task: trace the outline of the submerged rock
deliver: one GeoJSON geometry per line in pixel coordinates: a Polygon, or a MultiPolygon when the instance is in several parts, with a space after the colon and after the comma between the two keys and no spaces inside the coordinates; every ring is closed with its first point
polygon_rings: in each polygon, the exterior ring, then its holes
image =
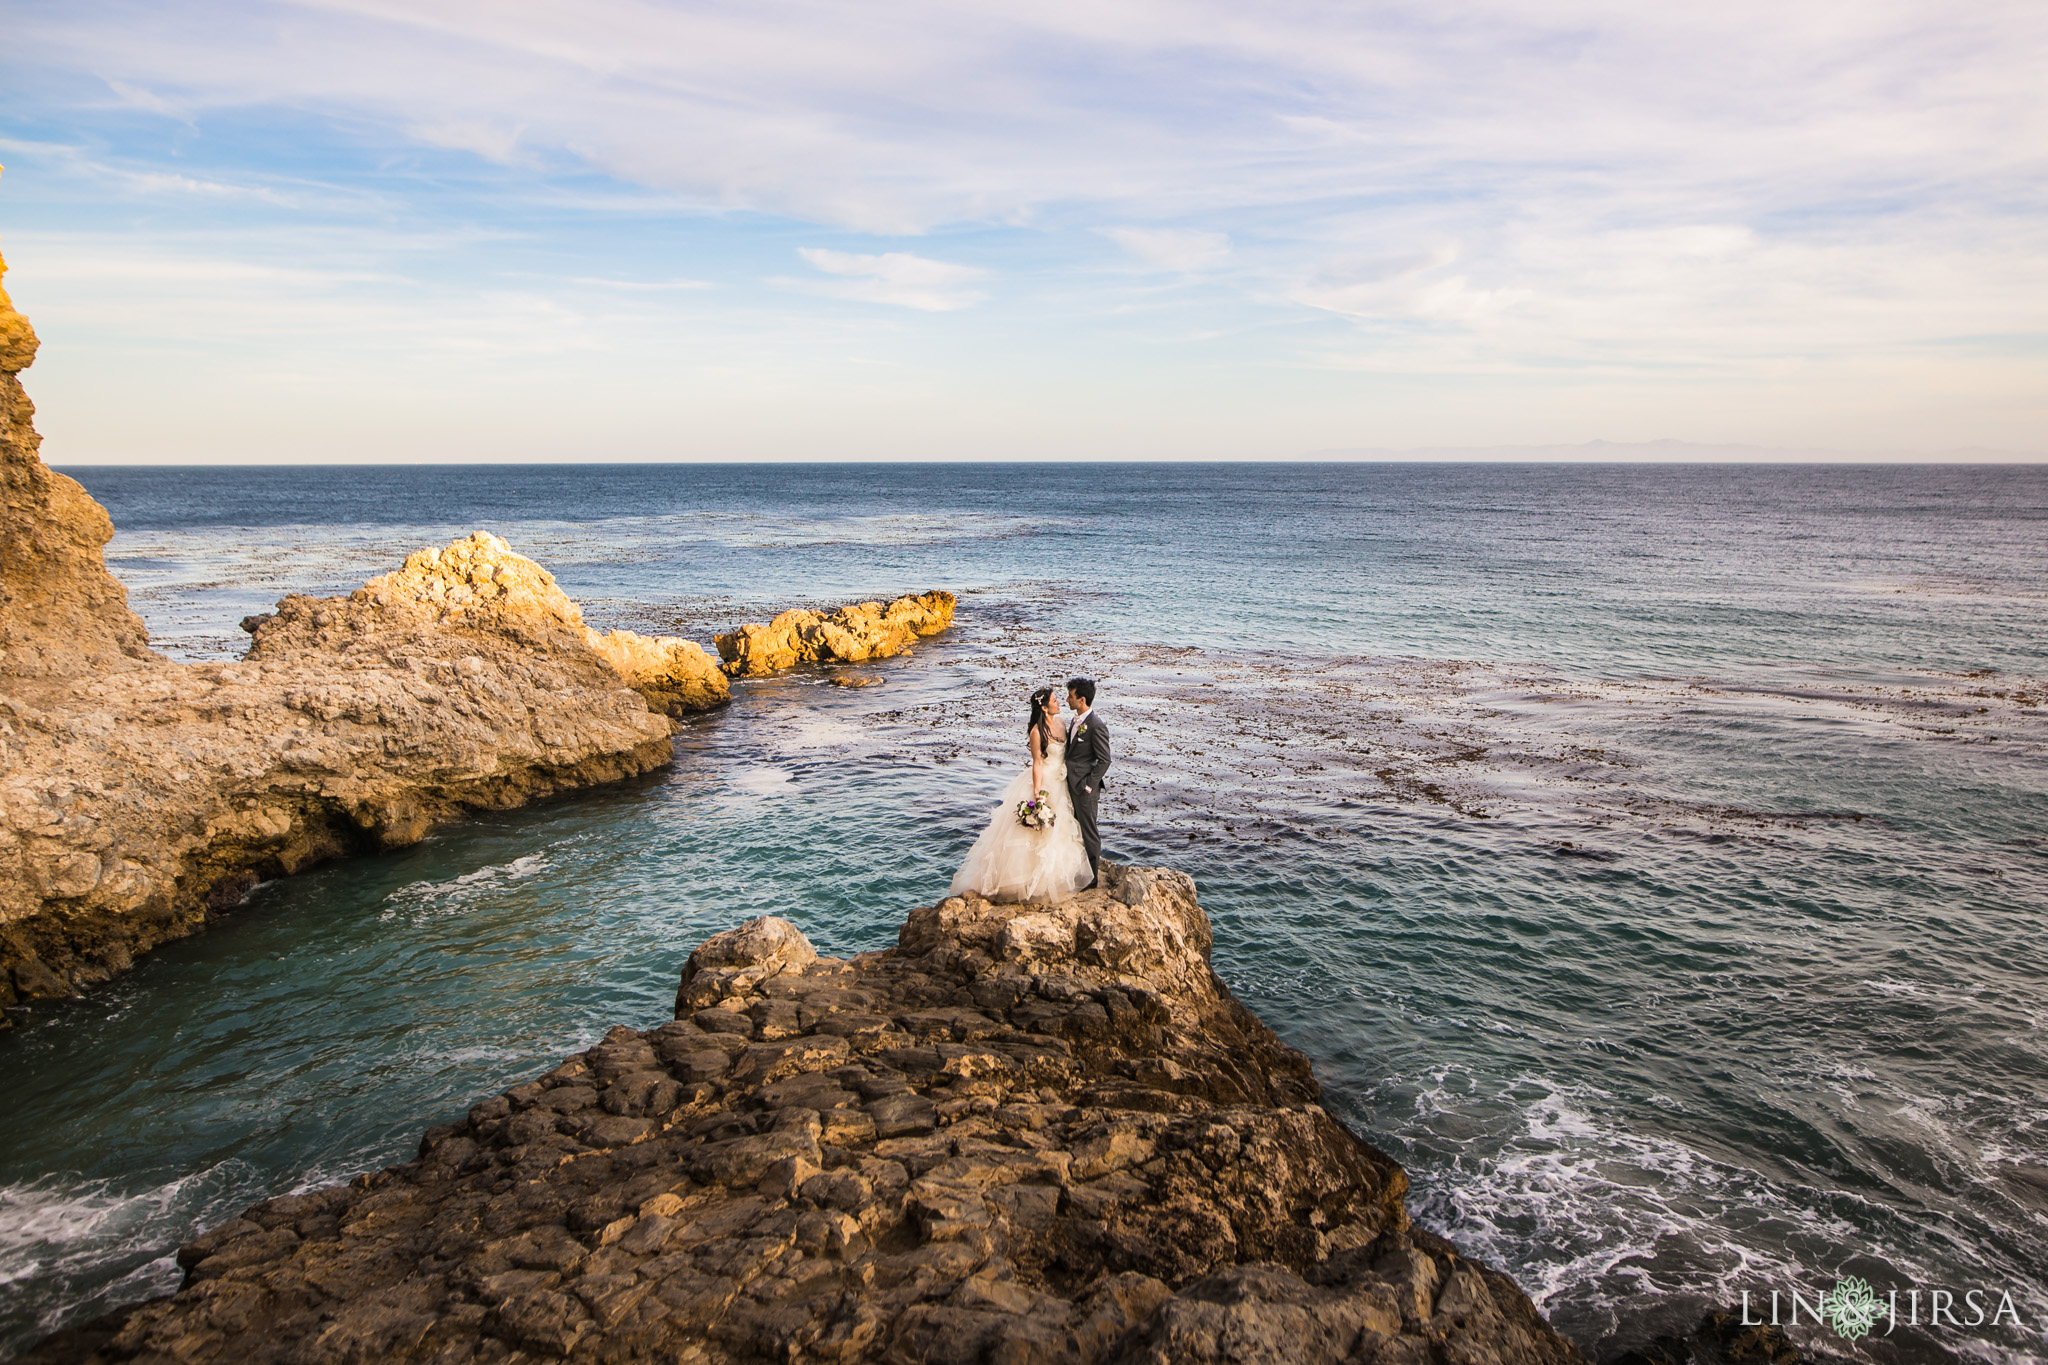
{"type": "Polygon", "coordinates": [[[765,676],[804,663],[855,662],[896,656],[908,650],[919,637],[933,635],[951,626],[957,599],[951,592],[936,591],[899,598],[889,603],[867,602],[843,607],[825,616],[802,609],[783,612],[766,625],[748,624],[714,638],[726,672],[736,677],[765,676]]]}
{"type": "Polygon", "coordinates": [[[17,372],[34,357],[35,335],[0,292],[0,755],[0,1006],[72,992],[127,968],[136,953],[193,931],[259,882],[342,852],[409,845],[445,819],[649,771],[673,757],[671,715],[724,703],[729,684],[707,654],[692,642],[593,632],[547,572],[486,532],[419,554],[345,598],[290,597],[243,624],[255,636],[245,660],[231,664],[175,665],[148,649],[145,629],[102,559],[112,528],[106,512],[74,481],[45,467],[17,372]]]}
{"type": "Polygon", "coordinates": [[[1405,1172],[1322,1110],[1309,1066],[1236,1001],[1209,967],[1210,930],[1186,875],[1105,865],[1105,887],[1059,906],[1003,907],[958,898],[912,912],[893,950],[823,959],[788,920],[760,918],[700,946],[682,976],[675,1020],[646,1031],[615,1027],[597,1047],[425,1134],[418,1160],[338,1187],[263,1203],[181,1249],[182,1291],[50,1339],[21,1359],[43,1365],[123,1361],[256,1362],[771,1361],[1333,1365],[1582,1361],[1512,1282],[1409,1223],[1405,1172]]]}

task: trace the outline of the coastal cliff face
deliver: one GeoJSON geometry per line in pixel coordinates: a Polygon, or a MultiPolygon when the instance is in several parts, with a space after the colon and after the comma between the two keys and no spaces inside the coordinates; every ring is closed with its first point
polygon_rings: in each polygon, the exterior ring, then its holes
{"type": "Polygon", "coordinates": [[[672,758],[672,718],[729,702],[728,674],[764,675],[801,662],[885,658],[951,623],[951,593],[850,606],[825,616],[794,611],[720,639],[726,669],[691,640],[592,630],[548,572],[485,531],[414,556],[344,598],[290,597],[243,623],[254,639],[239,664],[175,665],[149,649],[146,630],[102,558],[113,529],[106,513],[78,483],[46,467],[18,373],[35,358],[36,335],[0,290],[0,839],[0,1006],[72,993],[129,967],[136,953],[194,931],[261,881],[349,851],[403,847],[465,811],[509,808],[549,794],[644,773],[672,758]]]}
{"type": "MultiPolygon", "coordinates": [[[[493,604],[440,616],[400,597],[364,592],[345,599],[285,598],[276,614],[250,621],[257,640],[241,663],[179,665],[162,661],[65,677],[0,680],[0,1003],[72,993],[127,968],[136,953],[200,929],[209,915],[234,906],[258,880],[288,874],[335,855],[417,843],[437,824],[478,809],[505,809],[554,793],[647,772],[672,758],[672,724],[582,639],[580,623],[493,604]]],[[[513,556],[488,536],[439,552],[455,565],[480,559],[502,573],[513,556]]]]}
{"type": "Polygon", "coordinates": [[[160,660],[148,647],[145,625],[128,607],[125,590],[105,569],[102,550],[114,531],[105,512],[74,480],[46,468],[38,454],[41,441],[32,424],[34,408],[17,376],[33,362],[39,344],[35,333],[0,286],[0,677],[70,677],[95,669],[120,669],[160,660]]]}
{"type": "Polygon", "coordinates": [[[0,1006],[70,993],[126,969],[136,953],[194,931],[258,882],[345,852],[410,845],[443,820],[649,771],[673,757],[671,716],[726,703],[730,684],[703,649],[688,641],[592,631],[546,571],[486,532],[419,554],[345,598],[286,597],[274,612],[243,622],[255,638],[241,663],[177,665],[157,655],[102,556],[113,529],[106,513],[75,481],[46,468],[18,372],[35,358],[36,335],[0,290],[0,831],[0,1006]]]}
{"type": "Polygon", "coordinates": [[[21,1359],[40,1365],[125,1361],[243,1362],[788,1361],[1149,1365],[1191,1361],[1397,1364],[1581,1361],[1510,1281],[1408,1222],[1403,1171],[1324,1112],[1309,1065],[1233,999],[1209,966],[1210,929],[1184,874],[1105,865],[1106,887],[1054,908],[953,899],[912,912],[893,950],[823,959],[787,920],[757,919],[701,945],[683,972],[674,1020],[645,1031],[616,1027],[600,1045],[425,1135],[419,1160],[327,1190],[267,1201],[181,1250],[188,1283],[179,1293],[53,1337],[21,1359]]]}
{"type": "Polygon", "coordinates": [[[824,615],[801,609],[779,613],[768,625],[748,624],[714,638],[726,672],[736,677],[764,676],[808,662],[856,662],[896,656],[908,650],[919,637],[936,634],[951,625],[957,597],[944,590],[896,599],[885,606],[878,602],[855,603],[824,615]]]}

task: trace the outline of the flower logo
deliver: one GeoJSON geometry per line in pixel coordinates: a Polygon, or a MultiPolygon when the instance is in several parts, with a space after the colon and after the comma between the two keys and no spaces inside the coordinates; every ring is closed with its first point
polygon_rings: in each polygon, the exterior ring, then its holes
{"type": "Polygon", "coordinates": [[[1871,1285],[1859,1277],[1847,1276],[1839,1279],[1833,1290],[1822,1296],[1821,1310],[1835,1333],[1846,1340],[1854,1341],[1868,1334],[1874,1326],[1880,1314],[1880,1305],[1871,1285]]]}

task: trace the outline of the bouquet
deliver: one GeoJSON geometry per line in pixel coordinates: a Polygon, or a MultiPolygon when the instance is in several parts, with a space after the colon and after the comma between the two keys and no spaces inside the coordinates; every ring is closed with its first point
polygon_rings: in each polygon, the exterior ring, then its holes
{"type": "Polygon", "coordinates": [[[1046,791],[1040,790],[1034,798],[1019,802],[1017,808],[1018,823],[1026,828],[1039,829],[1050,829],[1056,821],[1056,813],[1053,809],[1046,791]]]}

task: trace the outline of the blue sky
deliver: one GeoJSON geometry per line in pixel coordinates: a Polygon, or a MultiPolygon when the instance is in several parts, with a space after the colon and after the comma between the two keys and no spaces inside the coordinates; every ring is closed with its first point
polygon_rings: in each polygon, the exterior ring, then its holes
{"type": "Polygon", "coordinates": [[[131,460],[1296,458],[1321,452],[1658,441],[1895,456],[1976,448],[2042,458],[2048,437],[2048,9],[2027,3],[1588,4],[834,3],[466,0],[130,3],[8,0],[0,63],[0,236],[11,293],[45,338],[30,384],[53,463],[131,460]]]}

